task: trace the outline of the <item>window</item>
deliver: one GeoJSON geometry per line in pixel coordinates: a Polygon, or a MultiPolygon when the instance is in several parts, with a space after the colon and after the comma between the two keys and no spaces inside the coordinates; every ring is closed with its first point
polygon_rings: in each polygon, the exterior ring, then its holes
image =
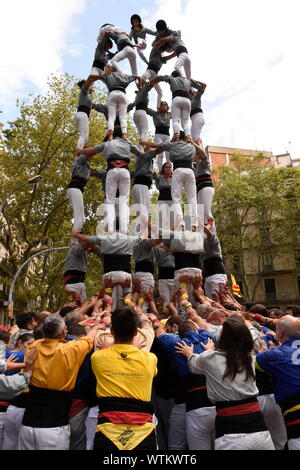
{"type": "Polygon", "coordinates": [[[262,254],[263,266],[263,271],[265,272],[269,272],[273,271],[273,260],[272,256],[268,253],[264,253],[262,254]]]}
{"type": "Polygon", "coordinates": [[[275,279],[273,278],[271,279],[264,279],[265,288],[266,300],[276,300],[276,290],[275,279]]]}
{"type": "Polygon", "coordinates": [[[236,272],[240,272],[240,259],[238,255],[235,255],[233,259],[233,271],[236,272]]]}
{"type": "Polygon", "coordinates": [[[269,233],[269,229],[267,228],[263,228],[261,229],[260,230],[261,244],[264,246],[270,245],[272,244],[269,233]]]}
{"type": "Polygon", "coordinates": [[[300,269],[300,250],[296,250],[294,251],[295,259],[296,269],[300,269]]]}

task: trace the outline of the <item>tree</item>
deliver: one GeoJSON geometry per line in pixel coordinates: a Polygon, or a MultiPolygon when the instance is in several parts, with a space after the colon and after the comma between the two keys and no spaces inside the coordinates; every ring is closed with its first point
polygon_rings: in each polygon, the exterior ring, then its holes
{"type": "MultiPolygon", "coordinates": [[[[0,219],[0,243],[7,253],[7,258],[0,262],[0,275],[8,284],[22,263],[32,255],[48,247],[69,245],[71,228],[72,210],[66,195],[66,190],[70,177],[77,138],[74,117],[77,108],[78,90],[75,78],[66,74],[50,75],[47,92],[42,95],[30,95],[29,101],[17,102],[21,114],[14,122],[9,122],[5,133],[5,147],[0,154],[0,169],[2,180],[0,191],[1,201],[15,187],[24,183],[32,176],[39,174],[43,177],[35,186],[25,185],[8,199],[0,219]]],[[[15,291],[16,296],[21,303],[40,298],[41,306],[55,309],[63,299],[62,286],[62,274],[65,252],[62,250],[37,257],[25,267],[17,283],[15,291]]],[[[100,181],[96,178],[91,178],[84,192],[86,219],[85,229],[87,233],[95,233],[96,219],[95,215],[97,207],[104,201],[104,195],[100,181]]],[[[89,146],[102,142],[105,131],[105,117],[93,110],[90,117],[90,129],[89,146]]],[[[93,293],[99,283],[100,264],[94,255],[89,262],[89,274],[87,282],[88,292],[93,293]]],[[[96,155],[91,162],[91,166],[103,170],[106,166],[102,155],[96,155]]],[[[97,88],[95,94],[94,102],[101,103],[106,97],[106,90],[97,88]]],[[[127,132],[130,140],[137,141],[137,136],[130,118],[127,132]]]]}
{"type": "Polygon", "coordinates": [[[251,159],[237,154],[232,159],[234,166],[221,166],[214,172],[216,189],[213,207],[213,211],[227,269],[231,271],[234,263],[237,280],[243,282],[244,295],[250,300],[255,300],[255,294],[263,273],[263,267],[267,259],[272,260],[277,256],[283,256],[299,246],[299,224],[300,220],[299,201],[300,175],[299,168],[279,168],[263,165],[263,157],[260,153],[251,159]],[[254,284],[249,282],[249,266],[252,266],[253,272],[259,273],[254,284]]]}

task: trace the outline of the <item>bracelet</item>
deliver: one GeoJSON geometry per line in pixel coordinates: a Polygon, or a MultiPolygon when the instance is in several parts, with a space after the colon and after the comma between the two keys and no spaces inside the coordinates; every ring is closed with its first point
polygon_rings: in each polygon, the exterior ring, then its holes
{"type": "MultiPolygon", "coordinates": [[[[111,305],[112,305],[113,302],[112,299],[109,299],[105,301],[106,304],[111,305]]],[[[130,299],[125,299],[128,300],[130,299]]]]}
{"type": "Polygon", "coordinates": [[[187,287],[187,284],[182,282],[179,284],[179,287],[187,287]]]}
{"type": "Polygon", "coordinates": [[[185,310],[190,307],[192,307],[192,305],[189,301],[187,304],[183,306],[185,310]]]}
{"type": "Polygon", "coordinates": [[[112,293],[112,288],[108,287],[109,288],[105,288],[104,292],[107,293],[112,293]]]}
{"type": "Polygon", "coordinates": [[[152,324],[159,323],[160,323],[160,320],[156,319],[155,320],[151,320],[152,324]]]}

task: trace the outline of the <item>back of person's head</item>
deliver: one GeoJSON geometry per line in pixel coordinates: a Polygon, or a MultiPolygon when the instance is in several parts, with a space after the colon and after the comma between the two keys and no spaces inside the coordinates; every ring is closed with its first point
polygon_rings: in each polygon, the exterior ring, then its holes
{"type": "Polygon", "coordinates": [[[223,324],[222,331],[218,343],[217,349],[226,353],[226,367],[223,378],[227,377],[233,381],[237,373],[245,372],[247,381],[250,378],[255,379],[252,363],[252,359],[251,352],[254,346],[254,343],[251,334],[242,317],[236,318],[229,317],[223,324]]]}
{"type": "Polygon", "coordinates": [[[182,324],[183,320],[181,316],[177,315],[178,316],[173,316],[168,319],[166,323],[166,330],[168,331],[173,328],[171,327],[177,326],[179,328],[180,325],[182,324]]]}
{"type": "Polygon", "coordinates": [[[51,312],[47,311],[42,311],[38,313],[38,321],[41,323],[49,316],[51,315],[51,312]]]}
{"type": "Polygon", "coordinates": [[[252,313],[256,313],[261,315],[265,317],[268,317],[268,311],[264,305],[262,304],[255,304],[248,310],[252,313]]]}
{"type": "Polygon", "coordinates": [[[8,344],[10,339],[10,333],[8,331],[4,330],[0,330],[0,341],[2,341],[6,344],[8,344]]]}
{"type": "Polygon", "coordinates": [[[53,314],[44,321],[42,325],[42,332],[44,337],[47,338],[56,339],[60,337],[65,327],[65,323],[61,316],[58,314],[53,314]]]}
{"type": "Polygon", "coordinates": [[[185,137],[185,133],[182,131],[180,131],[179,136],[179,140],[180,140],[184,141],[185,137]]]}
{"type": "Polygon", "coordinates": [[[80,89],[85,85],[86,81],[87,80],[83,79],[79,81],[78,80],[77,85],[80,89]]]}
{"type": "MultiPolygon", "coordinates": [[[[284,315],[279,321],[277,324],[276,334],[278,332],[278,328],[287,338],[300,338],[300,319],[293,317],[295,316],[289,315],[284,315]]],[[[281,340],[281,337],[277,339],[281,340]]]]}
{"type": "Polygon", "coordinates": [[[32,333],[24,333],[20,335],[19,335],[16,341],[16,345],[19,346],[21,342],[21,345],[29,340],[35,339],[34,338],[32,333]]]}
{"type": "Polygon", "coordinates": [[[285,316],[286,314],[291,315],[295,317],[300,317],[300,306],[298,305],[289,305],[284,309],[285,316]]]}
{"type": "Polygon", "coordinates": [[[189,320],[185,320],[179,325],[178,332],[180,338],[184,338],[189,331],[193,331],[196,332],[196,328],[193,322],[189,320]]]}
{"type": "Polygon", "coordinates": [[[167,25],[165,21],[163,20],[158,20],[156,23],[156,27],[157,31],[162,31],[167,29],[167,25]]]}
{"type": "Polygon", "coordinates": [[[28,329],[30,328],[33,321],[37,321],[38,317],[36,316],[38,315],[33,312],[27,312],[20,314],[17,318],[16,323],[20,330],[21,329],[28,329]]]}
{"type": "Polygon", "coordinates": [[[268,310],[268,314],[269,318],[277,319],[281,318],[284,314],[282,310],[278,308],[271,308],[268,310]]]}
{"type": "Polygon", "coordinates": [[[68,334],[72,336],[78,337],[79,338],[86,335],[85,329],[83,326],[76,323],[69,325],[68,328],[68,334]]]}
{"type": "Polygon", "coordinates": [[[251,307],[255,305],[253,302],[245,302],[243,305],[246,311],[249,311],[251,307]]]}
{"type": "Polygon", "coordinates": [[[180,77],[181,77],[181,74],[176,70],[174,70],[171,74],[171,76],[175,78],[180,77]]]}
{"type": "Polygon", "coordinates": [[[114,129],[113,134],[113,138],[121,138],[122,136],[122,130],[120,126],[115,126],[114,129]]]}
{"type": "Polygon", "coordinates": [[[114,26],[114,25],[107,23],[106,23],[102,25],[100,29],[101,29],[106,26],[114,26]]]}
{"type": "Polygon", "coordinates": [[[139,325],[139,317],[133,309],[129,307],[121,307],[116,309],[112,312],[111,321],[111,331],[113,335],[118,342],[128,342],[132,340],[137,333],[137,329],[139,325]]]}
{"type": "Polygon", "coordinates": [[[59,312],[59,315],[63,318],[70,312],[76,309],[78,307],[75,305],[68,305],[63,307],[62,307],[59,312]]]}
{"type": "Polygon", "coordinates": [[[82,314],[80,311],[76,310],[69,312],[64,318],[64,320],[68,330],[71,325],[79,322],[83,320],[84,319],[82,314]]]}
{"type": "Polygon", "coordinates": [[[43,323],[40,323],[33,331],[33,336],[35,340],[38,340],[43,338],[44,337],[42,329],[43,323]]]}

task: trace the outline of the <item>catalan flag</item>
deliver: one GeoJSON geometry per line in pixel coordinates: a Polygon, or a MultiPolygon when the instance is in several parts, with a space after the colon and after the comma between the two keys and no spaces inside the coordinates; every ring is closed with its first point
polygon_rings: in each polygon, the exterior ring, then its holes
{"type": "Polygon", "coordinates": [[[233,274],[231,274],[231,278],[232,290],[233,295],[240,297],[241,297],[240,291],[240,287],[239,286],[236,282],[235,278],[233,274]]]}

